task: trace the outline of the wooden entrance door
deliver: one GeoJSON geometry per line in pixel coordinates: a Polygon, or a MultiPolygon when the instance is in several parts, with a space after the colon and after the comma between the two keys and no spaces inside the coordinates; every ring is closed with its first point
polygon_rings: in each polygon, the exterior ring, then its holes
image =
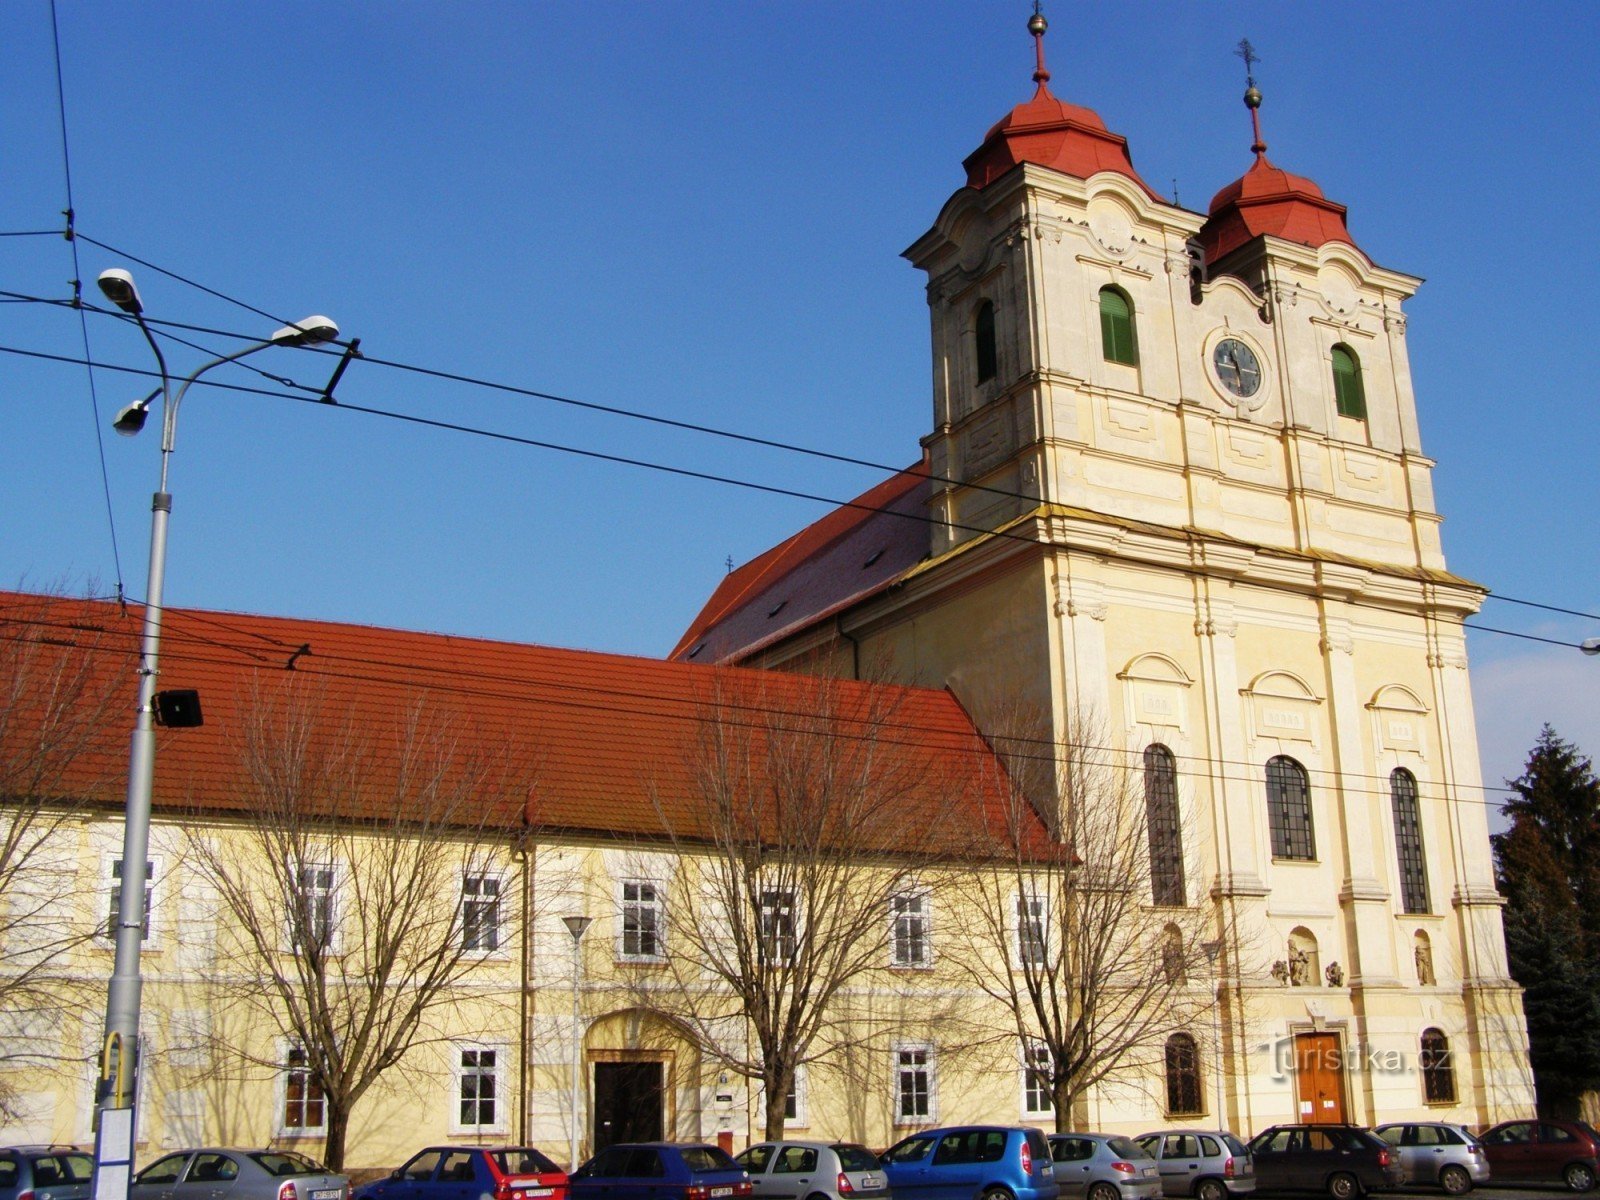
{"type": "Polygon", "coordinates": [[[1298,1099],[1298,1120],[1305,1123],[1346,1123],[1343,1061],[1338,1033],[1304,1033],[1295,1036],[1295,1070],[1298,1099]]]}
{"type": "Polygon", "coordinates": [[[663,1136],[663,1064],[657,1061],[594,1062],[594,1148],[596,1152],[618,1142],[660,1141],[663,1136]]]}

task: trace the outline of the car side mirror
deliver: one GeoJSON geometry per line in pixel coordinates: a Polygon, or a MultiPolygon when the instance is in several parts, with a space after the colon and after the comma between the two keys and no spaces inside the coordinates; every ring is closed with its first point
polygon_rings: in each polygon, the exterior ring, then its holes
{"type": "Polygon", "coordinates": [[[389,1178],[393,1180],[399,1180],[403,1178],[403,1172],[402,1168],[396,1168],[389,1173],[389,1178]]]}

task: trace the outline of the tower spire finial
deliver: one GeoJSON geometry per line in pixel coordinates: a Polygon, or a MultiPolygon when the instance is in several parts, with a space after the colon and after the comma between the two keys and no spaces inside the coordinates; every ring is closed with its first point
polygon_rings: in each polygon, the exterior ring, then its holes
{"type": "Polygon", "coordinates": [[[1048,23],[1042,12],[1042,0],[1034,0],[1034,11],[1028,22],[1028,28],[1035,40],[1036,56],[1036,70],[1031,78],[1042,87],[1046,85],[1051,76],[1045,64],[1043,45],[1043,36],[1048,27],[1048,23]]]}
{"type": "Polygon", "coordinates": [[[1259,115],[1259,111],[1262,101],[1262,95],[1256,86],[1253,69],[1260,60],[1256,55],[1253,47],[1247,38],[1240,40],[1235,54],[1245,62],[1247,73],[1247,89],[1243,98],[1245,104],[1251,113],[1253,136],[1252,152],[1260,159],[1265,154],[1267,147],[1262,136],[1259,115]]]}

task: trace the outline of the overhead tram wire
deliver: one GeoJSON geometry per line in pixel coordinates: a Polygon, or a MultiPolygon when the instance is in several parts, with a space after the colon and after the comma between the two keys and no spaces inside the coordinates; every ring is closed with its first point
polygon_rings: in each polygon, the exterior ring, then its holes
{"type": "MultiPolygon", "coordinates": [[[[463,670],[458,666],[442,667],[407,659],[397,660],[313,651],[318,676],[397,688],[416,687],[414,675],[440,673],[445,681],[421,685],[421,690],[517,704],[548,704],[523,690],[528,680],[490,670],[463,670]],[[516,691],[493,690],[490,685],[503,685],[516,691]],[[350,664],[350,668],[334,669],[340,664],[350,664]]],[[[677,720],[705,720],[698,699],[655,696],[635,691],[545,681],[540,693],[565,692],[597,697],[593,703],[574,705],[599,711],[657,715],[677,720]],[[662,707],[695,708],[676,716],[661,711],[662,707]],[[626,707],[628,702],[652,702],[653,708],[626,707]]],[[[220,659],[207,652],[221,649],[262,664],[273,664],[256,650],[193,634],[178,623],[169,633],[170,659],[200,666],[239,666],[237,658],[220,659]]],[[[1084,751],[1135,760],[1143,752],[1127,748],[1023,735],[990,735],[1010,747],[1032,746],[1052,753],[1024,753],[1012,749],[1007,758],[1045,763],[1057,760],[1056,750],[1084,751]]],[[[1173,752],[1175,760],[1199,764],[1206,769],[1184,768],[1184,775],[1248,784],[1259,782],[1260,763],[1173,752]]],[[[1306,769],[1310,777],[1336,783],[1346,792],[1381,797],[1390,794],[1376,785],[1388,783],[1389,776],[1316,767],[1306,769]],[[1375,786],[1352,787],[1350,780],[1375,786]]],[[[816,713],[769,705],[723,702],[716,707],[721,711],[797,720],[814,718],[816,713]]],[[[240,636],[253,636],[290,650],[291,644],[231,625],[213,615],[182,610],[187,618],[204,616],[207,623],[240,636]]],[[[878,727],[905,732],[912,739],[887,744],[922,745],[923,728],[890,719],[875,723],[878,727]]],[[[80,625],[24,618],[12,624],[83,632],[80,625]]],[[[1509,787],[1456,784],[1456,788],[1508,794],[1509,787]]],[[[1444,797],[1454,802],[1500,806],[1502,802],[1486,796],[1478,800],[1444,797]]],[[[743,723],[739,727],[768,730],[770,724],[743,723]]],[[[832,736],[867,739],[835,732],[832,736]]]]}
{"type": "MultiPolygon", "coordinates": [[[[574,446],[447,421],[340,401],[328,407],[382,418],[615,464],[633,467],[795,499],[933,525],[936,519],[925,515],[833,497],[574,446]]],[[[274,399],[320,404],[320,389],[256,369],[257,373],[283,386],[297,388],[307,395],[289,395],[273,390],[211,380],[202,381],[202,386],[274,399]]],[[[1007,530],[951,522],[942,524],[948,529],[1036,546],[1043,545],[1037,538],[1007,530]]],[[[1461,627],[1579,649],[1582,645],[1464,622],[1461,627]]],[[[81,364],[84,360],[0,344],[0,352],[64,363],[81,364]]],[[[101,362],[95,367],[150,378],[157,373],[147,368],[135,368],[101,362]]],[[[1039,506],[1044,503],[1035,497],[1019,497],[1039,506]]],[[[1175,568],[1194,575],[1197,569],[1175,568]]],[[[313,353],[331,353],[307,347],[313,353]]],[[[928,479],[938,482],[940,477],[928,475],[928,479]]]]}
{"type": "Polygon", "coordinates": [[[64,83],[56,0],[50,0],[50,14],[66,200],[64,235],[69,244],[73,267],[73,307],[77,307],[91,404],[92,420],[101,476],[118,596],[123,595],[124,583],[109,480],[109,476],[86,317],[81,301],[82,275],[75,230],[75,208],[64,94],[64,83]]]}

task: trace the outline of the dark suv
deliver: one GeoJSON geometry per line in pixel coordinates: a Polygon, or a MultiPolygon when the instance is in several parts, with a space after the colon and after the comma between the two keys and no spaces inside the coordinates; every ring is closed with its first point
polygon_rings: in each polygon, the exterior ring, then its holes
{"type": "Polygon", "coordinates": [[[967,1126],[930,1129],[905,1138],[881,1155],[894,1200],[1049,1200],[1057,1200],[1059,1190],[1048,1144],[1040,1129],[1016,1126],[967,1126]]]}
{"type": "Polygon", "coordinates": [[[1404,1171],[1393,1149],[1369,1131],[1355,1125],[1335,1124],[1278,1125],[1261,1132],[1249,1144],[1259,1188],[1264,1192],[1278,1189],[1326,1191],[1334,1200],[1350,1200],[1364,1192],[1399,1186],[1404,1180],[1404,1171]]]}
{"type": "Polygon", "coordinates": [[[88,1200],[93,1167],[92,1155],[73,1145],[20,1145],[0,1149],[0,1200],[88,1200]]]}

